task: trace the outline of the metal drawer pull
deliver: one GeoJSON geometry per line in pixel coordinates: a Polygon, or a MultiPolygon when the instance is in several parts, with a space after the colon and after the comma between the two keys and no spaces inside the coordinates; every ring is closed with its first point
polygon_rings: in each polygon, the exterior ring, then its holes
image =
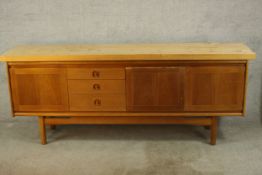
{"type": "Polygon", "coordinates": [[[101,106],[101,100],[99,99],[95,99],[94,101],[94,105],[99,106],[101,106]]]}
{"type": "Polygon", "coordinates": [[[92,74],[92,76],[98,78],[100,76],[100,72],[96,71],[93,71],[92,74]]]}
{"type": "Polygon", "coordinates": [[[99,84],[93,84],[93,89],[96,90],[100,90],[101,89],[99,84]]]}

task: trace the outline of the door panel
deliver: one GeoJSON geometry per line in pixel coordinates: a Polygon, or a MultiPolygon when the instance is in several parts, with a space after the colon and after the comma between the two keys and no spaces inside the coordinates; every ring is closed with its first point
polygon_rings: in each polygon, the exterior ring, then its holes
{"type": "Polygon", "coordinates": [[[183,90],[184,72],[184,68],[172,67],[131,67],[126,69],[126,77],[127,99],[127,110],[132,111],[179,111],[183,110],[183,90]]]}
{"type": "Polygon", "coordinates": [[[65,69],[59,68],[10,68],[10,72],[11,86],[13,106],[15,111],[66,111],[68,108],[68,97],[67,88],[66,73],[65,69]]]}
{"type": "Polygon", "coordinates": [[[242,112],[243,108],[244,95],[245,77],[245,65],[237,65],[235,66],[192,66],[186,68],[185,97],[185,111],[209,111],[242,112]]]}

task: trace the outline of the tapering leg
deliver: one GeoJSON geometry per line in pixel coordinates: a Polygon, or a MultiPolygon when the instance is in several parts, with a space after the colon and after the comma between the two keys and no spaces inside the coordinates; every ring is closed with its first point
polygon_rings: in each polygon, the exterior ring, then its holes
{"type": "Polygon", "coordinates": [[[50,125],[50,129],[55,130],[56,129],[56,125],[50,125]]]}
{"type": "Polygon", "coordinates": [[[43,116],[39,116],[39,126],[40,134],[41,142],[43,145],[47,143],[46,140],[46,134],[45,121],[45,117],[43,116]]]}
{"type": "Polygon", "coordinates": [[[219,117],[211,117],[211,124],[210,128],[211,126],[210,131],[210,143],[211,145],[215,145],[216,144],[217,134],[217,118],[219,117]]]}

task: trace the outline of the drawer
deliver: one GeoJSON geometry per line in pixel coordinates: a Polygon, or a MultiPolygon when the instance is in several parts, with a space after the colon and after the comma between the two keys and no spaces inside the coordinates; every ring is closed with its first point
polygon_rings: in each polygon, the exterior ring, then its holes
{"type": "Polygon", "coordinates": [[[67,71],[68,79],[125,79],[125,69],[123,68],[68,68],[67,71]]]}
{"type": "Polygon", "coordinates": [[[69,93],[125,93],[125,80],[68,80],[68,87],[69,93]]]}
{"type": "Polygon", "coordinates": [[[73,111],[126,111],[125,94],[112,93],[110,94],[71,94],[69,95],[70,103],[70,110],[73,111]]]}

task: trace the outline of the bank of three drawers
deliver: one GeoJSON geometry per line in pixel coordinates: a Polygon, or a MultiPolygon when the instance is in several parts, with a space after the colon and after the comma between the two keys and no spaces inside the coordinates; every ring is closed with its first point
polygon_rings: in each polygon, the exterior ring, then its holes
{"type": "Polygon", "coordinates": [[[69,96],[69,101],[70,111],[126,111],[125,86],[125,68],[68,68],[67,71],[68,88],[69,96]]]}

